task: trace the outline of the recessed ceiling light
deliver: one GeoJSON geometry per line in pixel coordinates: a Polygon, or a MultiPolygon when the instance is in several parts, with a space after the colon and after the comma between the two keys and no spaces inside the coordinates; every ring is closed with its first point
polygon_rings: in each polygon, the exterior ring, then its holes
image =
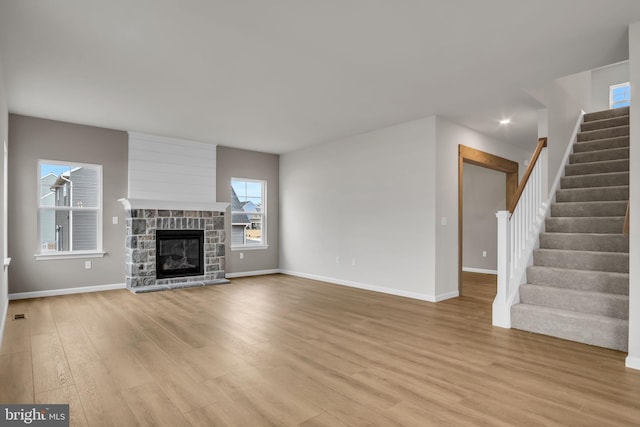
{"type": "Polygon", "coordinates": [[[503,119],[498,122],[502,125],[506,125],[511,123],[511,119],[507,118],[505,119],[503,119]]]}

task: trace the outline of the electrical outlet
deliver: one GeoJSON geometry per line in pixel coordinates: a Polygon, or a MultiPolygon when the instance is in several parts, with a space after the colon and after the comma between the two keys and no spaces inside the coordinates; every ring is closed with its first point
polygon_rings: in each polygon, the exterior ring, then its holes
{"type": "Polygon", "coordinates": [[[487,257],[487,252],[488,251],[484,250],[482,252],[482,257],[487,257]]]}
{"type": "Polygon", "coordinates": [[[352,258],[352,266],[355,266],[356,264],[356,258],[352,258]]]}
{"type": "Polygon", "coordinates": [[[84,266],[85,269],[91,269],[92,267],[92,262],[90,261],[85,261],[84,266]]]}
{"type": "Polygon", "coordinates": [[[242,259],[240,260],[244,259],[244,253],[240,252],[239,255],[239,259],[242,259]]]}
{"type": "Polygon", "coordinates": [[[441,217],[441,226],[446,226],[447,224],[447,217],[441,217]]]}
{"type": "Polygon", "coordinates": [[[340,264],[340,257],[337,256],[335,260],[336,264],[340,264]]]}
{"type": "Polygon", "coordinates": [[[117,216],[113,216],[115,217],[112,217],[112,224],[117,225],[119,221],[118,217],[117,216]]]}

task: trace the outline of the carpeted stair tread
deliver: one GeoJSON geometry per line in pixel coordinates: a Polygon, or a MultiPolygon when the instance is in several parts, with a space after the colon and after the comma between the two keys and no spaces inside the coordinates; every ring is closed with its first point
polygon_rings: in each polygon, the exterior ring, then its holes
{"type": "Polygon", "coordinates": [[[511,319],[512,327],[518,329],[598,346],[627,352],[628,344],[628,321],[616,318],[553,308],[526,304],[515,304],[511,310],[511,319]]]}
{"type": "Polygon", "coordinates": [[[601,187],[612,186],[629,185],[629,171],[624,172],[619,172],[599,173],[587,175],[583,175],[565,176],[561,178],[561,189],[592,187],[601,187]]]}
{"type": "Polygon", "coordinates": [[[521,303],[541,306],[618,318],[627,320],[629,309],[629,298],[625,295],[621,295],[555,287],[548,287],[532,284],[525,284],[520,286],[520,301],[521,303]]]}
{"type": "Polygon", "coordinates": [[[565,176],[584,175],[615,172],[629,172],[629,159],[617,159],[615,160],[609,160],[601,161],[570,164],[565,167],[565,176]]]}
{"type": "Polygon", "coordinates": [[[627,205],[627,201],[621,200],[623,201],[601,201],[579,202],[568,202],[552,203],[550,208],[552,217],[597,217],[624,216],[626,213],[627,205]]]}
{"type": "Polygon", "coordinates": [[[550,216],[545,219],[545,229],[539,236],[539,248],[533,251],[533,264],[527,268],[526,283],[519,288],[520,303],[511,307],[511,323],[515,328],[624,351],[628,343],[629,241],[622,233],[629,195],[629,108],[586,114],[571,154],[550,209],[550,216]]]}
{"type": "Polygon", "coordinates": [[[601,292],[613,294],[628,295],[629,291],[629,275],[626,273],[608,272],[590,271],[547,267],[534,265],[527,268],[527,282],[536,285],[581,290],[593,292],[601,292]]]}
{"type": "Polygon", "coordinates": [[[629,115],[620,116],[589,121],[581,123],[581,132],[586,132],[596,130],[622,126],[629,125],[629,115]]]}
{"type": "Polygon", "coordinates": [[[583,122],[588,122],[627,115],[631,114],[630,113],[630,107],[622,107],[620,108],[612,109],[595,112],[588,113],[584,114],[583,122]]]}
{"type": "Polygon", "coordinates": [[[540,234],[540,248],[545,249],[557,249],[605,252],[628,252],[629,248],[629,239],[624,235],[620,233],[616,234],[592,233],[569,233],[545,232],[540,234]]]}
{"type": "Polygon", "coordinates": [[[629,147],[630,143],[630,136],[622,136],[620,137],[608,138],[604,139],[596,140],[585,142],[575,143],[573,147],[573,153],[580,153],[594,151],[598,151],[610,149],[621,148],[629,147]]]}
{"type": "Polygon", "coordinates": [[[578,142],[590,141],[600,139],[629,135],[630,130],[628,125],[622,125],[624,126],[610,127],[612,128],[601,129],[583,132],[578,133],[577,138],[578,142]]]}
{"type": "Polygon", "coordinates": [[[561,189],[556,192],[556,202],[575,202],[598,201],[627,201],[629,197],[629,185],[624,185],[620,186],[596,187],[561,189]]]}
{"type": "Polygon", "coordinates": [[[629,146],[626,147],[614,148],[591,151],[581,152],[570,154],[570,164],[610,160],[625,159],[629,159],[629,146]]]}
{"type": "Polygon", "coordinates": [[[596,217],[561,217],[550,217],[545,220],[545,228],[547,232],[576,233],[618,233],[622,232],[624,224],[624,216],[618,216],[612,217],[608,216],[596,217]]]}
{"type": "Polygon", "coordinates": [[[534,250],[533,255],[534,265],[539,266],[596,271],[601,271],[629,273],[629,253],[572,250],[556,249],[546,249],[542,248],[534,250]]]}

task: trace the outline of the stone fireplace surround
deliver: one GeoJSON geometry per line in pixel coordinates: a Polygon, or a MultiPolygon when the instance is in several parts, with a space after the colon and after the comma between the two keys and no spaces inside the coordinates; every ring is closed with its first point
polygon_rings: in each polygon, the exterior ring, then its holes
{"type": "Polygon", "coordinates": [[[126,261],[126,285],[129,290],[135,293],[177,288],[200,286],[215,284],[230,283],[225,278],[225,245],[224,212],[220,211],[197,210],[157,209],[128,209],[125,205],[126,229],[125,255],[126,261]],[[171,278],[167,279],[156,279],[156,230],[204,230],[204,275],[171,278]]]}

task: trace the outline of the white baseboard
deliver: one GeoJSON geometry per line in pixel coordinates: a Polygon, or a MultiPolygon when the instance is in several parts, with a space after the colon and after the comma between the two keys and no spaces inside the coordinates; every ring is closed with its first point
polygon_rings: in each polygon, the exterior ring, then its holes
{"type": "Polygon", "coordinates": [[[244,272],[226,273],[225,276],[227,278],[233,278],[253,276],[264,275],[277,274],[281,273],[281,269],[271,269],[267,270],[263,270],[244,272]]]}
{"type": "Polygon", "coordinates": [[[117,284],[101,285],[72,288],[38,291],[15,293],[9,294],[9,300],[15,300],[33,298],[55,296],[72,294],[94,292],[121,289],[126,289],[126,283],[119,283],[117,284]]]}
{"type": "Polygon", "coordinates": [[[627,356],[625,363],[625,367],[633,369],[640,370],[640,357],[637,357],[627,356]]]}
{"type": "Polygon", "coordinates": [[[482,269],[478,268],[468,267],[464,267],[463,266],[462,271],[467,272],[477,273],[490,274],[496,275],[498,274],[497,270],[482,269]]]}
{"type": "Polygon", "coordinates": [[[287,270],[281,270],[280,273],[310,279],[333,284],[361,289],[388,294],[398,296],[425,301],[430,302],[437,302],[458,296],[458,291],[435,296],[426,294],[412,292],[389,288],[349,281],[311,274],[304,273],[287,270]]]}
{"type": "Polygon", "coordinates": [[[2,347],[3,337],[4,329],[5,331],[6,320],[8,313],[8,297],[5,301],[4,306],[2,309],[2,317],[0,320],[0,348],[2,347]]]}

